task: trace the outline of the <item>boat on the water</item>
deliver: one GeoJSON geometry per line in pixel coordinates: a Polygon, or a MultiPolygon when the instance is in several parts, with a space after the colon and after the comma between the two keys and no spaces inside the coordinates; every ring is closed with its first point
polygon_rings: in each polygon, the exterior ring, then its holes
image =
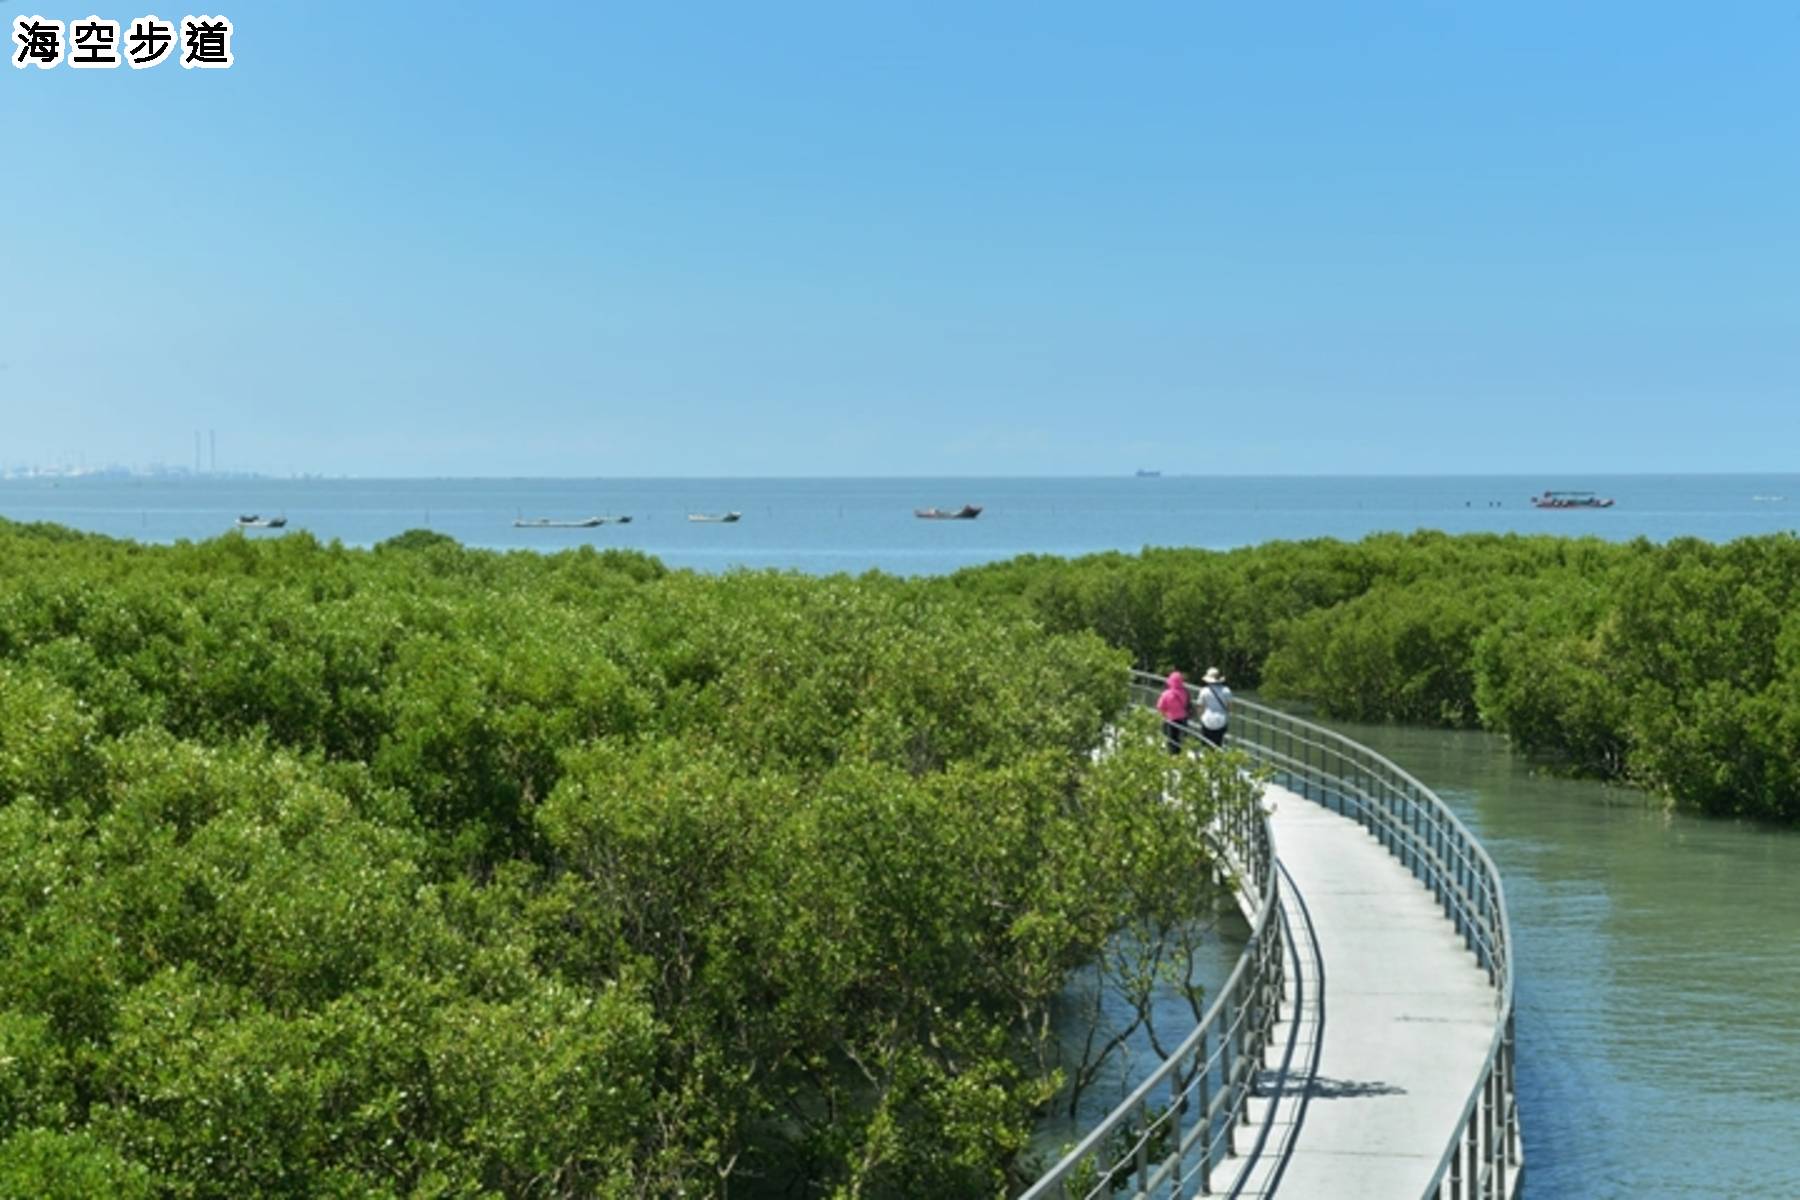
{"type": "Polygon", "coordinates": [[[517,528],[592,528],[606,524],[605,519],[596,515],[584,519],[562,520],[547,518],[517,518],[512,524],[517,528]]]}
{"type": "Polygon", "coordinates": [[[264,517],[258,514],[242,514],[237,518],[236,525],[240,528],[283,528],[288,523],[285,515],[273,517],[264,517]]]}
{"type": "Polygon", "coordinates": [[[741,519],[741,513],[737,511],[732,511],[718,514],[696,513],[688,513],[689,522],[704,523],[735,523],[741,519]]]}
{"type": "Polygon", "coordinates": [[[916,509],[914,515],[922,519],[973,519],[979,516],[983,510],[981,506],[966,504],[959,509],[949,510],[934,507],[930,508],[916,509]]]}
{"type": "Polygon", "coordinates": [[[1534,507],[1550,509],[1604,508],[1614,506],[1614,499],[1599,497],[1596,493],[1589,491],[1555,491],[1547,490],[1540,495],[1532,497],[1530,501],[1534,507]]]}
{"type": "Polygon", "coordinates": [[[1152,478],[1161,477],[1162,471],[1155,469],[1145,469],[1141,468],[1136,470],[1135,474],[1137,478],[1152,478]]]}

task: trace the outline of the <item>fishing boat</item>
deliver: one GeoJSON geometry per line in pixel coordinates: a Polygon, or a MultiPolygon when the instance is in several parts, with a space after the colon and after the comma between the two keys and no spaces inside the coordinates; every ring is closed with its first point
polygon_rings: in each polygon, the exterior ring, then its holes
{"type": "Polygon", "coordinates": [[[1613,499],[1599,497],[1596,493],[1589,491],[1556,491],[1546,490],[1542,495],[1531,497],[1530,502],[1534,507],[1550,509],[1605,508],[1615,505],[1613,499]]]}
{"type": "Polygon", "coordinates": [[[923,519],[973,519],[979,516],[983,510],[981,506],[965,504],[960,509],[949,510],[932,507],[932,508],[915,509],[914,516],[923,519]]]}
{"type": "Polygon", "coordinates": [[[562,520],[547,518],[518,518],[512,523],[515,528],[593,528],[605,524],[605,517],[592,516],[584,519],[562,520]]]}
{"type": "Polygon", "coordinates": [[[687,518],[690,522],[703,523],[737,523],[741,518],[741,513],[737,511],[716,514],[696,513],[689,513],[687,518]]]}
{"type": "Polygon", "coordinates": [[[264,517],[258,514],[244,514],[237,518],[236,525],[240,528],[283,528],[288,523],[285,515],[273,517],[264,517]]]}

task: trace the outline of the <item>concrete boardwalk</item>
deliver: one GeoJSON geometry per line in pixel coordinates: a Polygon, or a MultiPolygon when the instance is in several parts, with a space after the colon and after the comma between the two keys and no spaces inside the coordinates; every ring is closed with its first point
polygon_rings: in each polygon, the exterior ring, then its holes
{"type": "Polygon", "coordinates": [[[1496,992],[1429,892],[1360,825],[1290,792],[1271,786],[1272,821],[1292,948],[1287,995],[1247,1126],[1237,1132],[1240,1157],[1223,1163],[1212,1180],[1215,1195],[1260,1196],[1278,1194],[1285,1200],[1414,1200],[1423,1194],[1483,1068],[1496,1023],[1496,992]]]}

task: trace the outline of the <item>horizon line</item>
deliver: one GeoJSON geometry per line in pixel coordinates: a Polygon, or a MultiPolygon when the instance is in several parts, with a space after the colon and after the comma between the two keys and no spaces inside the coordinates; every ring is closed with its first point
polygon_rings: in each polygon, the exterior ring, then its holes
{"type": "Polygon", "coordinates": [[[157,481],[171,483],[221,482],[649,482],[712,480],[841,482],[931,480],[1140,480],[1150,487],[1154,479],[1513,479],[1576,476],[1586,479],[1800,477],[1800,468],[1787,470],[1675,471],[1658,470],[1624,471],[1513,470],[1490,472],[1202,472],[1158,471],[1150,476],[1124,472],[1090,473],[1019,473],[947,474],[913,473],[838,475],[828,474],[656,474],[638,475],[476,474],[367,474],[308,471],[283,474],[239,468],[231,471],[107,474],[104,469],[77,474],[13,474],[0,471],[0,483],[157,481]]]}

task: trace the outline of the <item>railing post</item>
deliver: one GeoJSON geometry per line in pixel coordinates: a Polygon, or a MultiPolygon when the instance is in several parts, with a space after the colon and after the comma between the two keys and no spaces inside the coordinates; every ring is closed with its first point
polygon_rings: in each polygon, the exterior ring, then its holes
{"type": "Polygon", "coordinates": [[[1257,964],[1257,978],[1247,979],[1247,993],[1239,1030],[1241,1055],[1238,1066],[1242,1077],[1240,1081],[1239,1122],[1248,1126],[1249,1116],[1247,1100],[1252,1083],[1261,1064],[1261,1040],[1259,1030],[1261,1015],[1261,989],[1262,939],[1253,931],[1247,949],[1250,960],[1257,964]]]}
{"type": "Polygon", "coordinates": [[[1199,1111],[1200,1131],[1199,1141],[1200,1157],[1198,1180],[1200,1194],[1209,1194],[1212,1159],[1211,1070],[1207,1048],[1211,1032],[1204,1028],[1201,1032],[1197,1051],[1198,1081],[1196,1092],[1199,1111]]]}
{"type": "Polygon", "coordinates": [[[1432,877],[1434,869],[1435,855],[1432,846],[1432,826],[1428,806],[1422,802],[1415,806],[1415,838],[1419,851],[1419,865],[1418,878],[1426,887],[1432,888],[1432,877]]]}
{"type": "Polygon", "coordinates": [[[1498,1056],[1489,1068],[1492,1075],[1491,1089],[1489,1138],[1490,1174],[1495,1182],[1493,1194],[1497,1200],[1504,1200],[1505,1190],[1500,1185],[1504,1177],[1504,1100],[1503,1081],[1500,1075],[1500,1063],[1498,1056]]]}
{"type": "Polygon", "coordinates": [[[1422,853],[1420,823],[1424,807],[1415,796],[1408,795],[1408,841],[1411,858],[1410,868],[1415,878],[1419,878],[1425,869],[1422,853]]]}
{"type": "Polygon", "coordinates": [[[1463,863],[1462,846],[1451,846],[1451,902],[1455,906],[1451,913],[1451,919],[1456,927],[1456,934],[1467,940],[1467,930],[1463,930],[1463,919],[1468,918],[1463,905],[1463,863]]]}
{"type": "Polygon", "coordinates": [[[1282,997],[1280,968],[1283,946],[1278,926],[1271,925],[1265,948],[1262,970],[1263,984],[1263,1018],[1262,1041],[1265,1050],[1272,1039],[1282,997]]]}
{"type": "Polygon", "coordinates": [[[1479,1133],[1479,1111],[1470,1113],[1463,1135],[1463,1151],[1468,1158],[1465,1173],[1471,1200],[1475,1200],[1480,1184],[1478,1149],[1479,1133]]]}
{"type": "Polygon", "coordinates": [[[1364,802],[1368,812],[1370,830],[1384,849],[1388,849],[1386,824],[1383,818],[1386,803],[1385,792],[1375,779],[1372,772],[1358,760],[1353,760],[1358,776],[1359,786],[1365,798],[1364,802]]]}
{"type": "Polygon", "coordinates": [[[1135,1160],[1138,1194],[1143,1195],[1148,1191],[1149,1165],[1149,1115],[1148,1098],[1139,1102],[1137,1113],[1139,1128],[1135,1160]]]}
{"type": "Polygon", "coordinates": [[[1411,833],[1412,806],[1410,794],[1406,788],[1392,787],[1393,824],[1396,840],[1400,850],[1397,856],[1410,875],[1414,873],[1412,858],[1414,848],[1411,833]]]}
{"type": "MultiPolygon", "coordinates": [[[[1512,1154],[1512,1092],[1504,1084],[1499,1091],[1499,1153],[1494,1154],[1494,1194],[1503,1200],[1507,1200],[1507,1160],[1512,1154]]],[[[1504,1059],[1508,1052],[1502,1049],[1499,1055],[1504,1059]]]]}
{"type": "Polygon", "coordinates": [[[1287,740],[1285,755],[1287,762],[1286,770],[1292,782],[1298,784],[1297,791],[1310,800],[1306,782],[1298,776],[1294,763],[1294,742],[1291,730],[1279,730],[1275,732],[1286,732],[1287,740]]]}
{"type": "Polygon", "coordinates": [[[1474,952],[1476,943],[1476,920],[1479,915],[1476,892],[1476,864],[1465,855],[1465,876],[1464,901],[1469,919],[1466,923],[1464,942],[1467,948],[1474,952]]]}
{"type": "Polygon", "coordinates": [[[1173,1188],[1171,1195],[1172,1200],[1184,1200],[1186,1193],[1183,1178],[1184,1140],[1183,1118],[1192,1104],[1185,1086],[1181,1085],[1181,1077],[1178,1071],[1170,1077],[1169,1084],[1170,1093],[1169,1126],[1171,1141],[1171,1169],[1169,1178],[1173,1188]]]}
{"type": "Polygon", "coordinates": [[[1514,1029],[1514,1015],[1510,1010],[1507,1015],[1502,1047],[1508,1096],[1508,1125],[1507,1148],[1509,1164],[1515,1165],[1519,1162],[1518,1149],[1516,1071],[1514,1029]]]}
{"type": "Polygon", "coordinates": [[[1456,910],[1456,891],[1459,866],[1453,839],[1454,832],[1447,822],[1443,822],[1440,816],[1440,834],[1443,846],[1442,892],[1446,916],[1454,921],[1456,910]]]}
{"type": "Polygon", "coordinates": [[[1220,1082],[1223,1120],[1221,1126],[1225,1136],[1223,1150],[1225,1157],[1235,1157],[1236,1122],[1232,1107],[1235,1096],[1236,1021],[1241,1005],[1240,987],[1228,989],[1220,1040],[1220,1082]]]}
{"type": "Polygon", "coordinates": [[[1427,805],[1422,801],[1417,801],[1414,807],[1414,837],[1418,852],[1418,875],[1422,882],[1427,879],[1431,870],[1431,862],[1427,854],[1428,847],[1429,813],[1427,805]]]}
{"type": "Polygon", "coordinates": [[[1430,818],[1430,830],[1429,841],[1433,856],[1431,871],[1432,876],[1431,885],[1434,894],[1442,906],[1444,887],[1444,858],[1442,848],[1442,835],[1441,824],[1434,813],[1430,818]]]}

